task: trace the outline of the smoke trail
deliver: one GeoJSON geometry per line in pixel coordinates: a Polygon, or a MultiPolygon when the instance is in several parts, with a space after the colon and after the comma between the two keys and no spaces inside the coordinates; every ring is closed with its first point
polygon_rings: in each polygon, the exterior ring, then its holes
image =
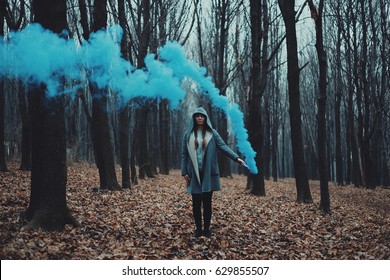
{"type": "Polygon", "coordinates": [[[18,78],[28,83],[45,83],[47,87],[47,92],[49,96],[66,93],[59,92],[61,84],[61,76],[71,80],[84,80],[86,70],[88,78],[100,88],[108,87],[117,92],[125,103],[135,97],[169,99],[172,108],[176,108],[181,100],[185,98],[185,92],[180,85],[184,78],[189,77],[198,83],[204,94],[208,95],[214,106],[223,110],[230,119],[237,142],[237,147],[243,155],[248,165],[248,169],[253,173],[258,173],[254,158],[255,154],[248,141],[248,135],[243,122],[243,115],[236,104],[230,104],[226,97],[219,95],[219,90],[214,86],[211,77],[207,77],[205,68],[201,68],[194,62],[187,59],[182,47],[177,42],[170,42],[159,50],[160,60],[153,54],[145,56],[145,69],[137,69],[121,57],[120,46],[119,42],[123,32],[119,26],[113,26],[104,31],[99,31],[91,35],[89,41],[79,45],[73,40],[66,40],[51,31],[43,29],[39,24],[31,24],[19,32],[10,33],[8,42],[0,42],[0,76],[6,76],[18,78]]]}
{"type": "Polygon", "coordinates": [[[110,87],[119,93],[124,103],[135,97],[154,98],[165,98],[170,100],[171,107],[175,108],[184,97],[185,93],[181,87],[179,79],[175,77],[173,71],[160,61],[156,60],[154,55],[148,55],[145,59],[146,69],[136,69],[129,62],[122,58],[118,41],[122,35],[122,29],[118,26],[111,27],[106,31],[101,31],[91,34],[89,41],[77,46],[74,40],[66,40],[51,31],[43,29],[39,24],[31,24],[21,31],[10,33],[10,40],[6,44],[0,43],[0,76],[6,75],[13,78],[19,78],[26,83],[45,83],[47,87],[47,92],[50,97],[64,92],[59,92],[61,84],[61,77],[66,77],[73,80],[85,80],[85,71],[87,71],[88,78],[100,88],[110,87]]]}
{"type": "Polygon", "coordinates": [[[154,54],[150,54],[145,57],[146,69],[137,69],[121,57],[119,42],[115,41],[115,38],[121,39],[122,34],[122,30],[118,25],[108,28],[108,32],[100,31],[93,34],[88,42],[83,45],[81,50],[83,63],[87,69],[93,69],[90,79],[95,82],[100,88],[109,87],[118,92],[121,97],[123,102],[126,103],[131,99],[136,97],[153,98],[162,98],[170,100],[171,107],[175,108],[184,97],[186,92],[181,88],[180,81],[174,75],[173,71],[160,61],[156,60],[154,54]]]}
{"type": "Polygon", "coordinates": [[[7,43],[0,46],[2,54],[0,64],[2,65],[0,75],[6,75],[12,78],[19,78],[25,82],[32,83],[38,83],[45,82],[47,85],[47,91],[50,96],[54,96],[61,83],[59,77],[64,76],[71,78],[80,73],[77,61],[76,46],[73,41],[68,41],[49,31],[36,24],[33,24],[19,32],[11,32],[9,35],[10,39],[7,43]]]}
{"type": "Polygon", "coordinates": [[[256,165],[255,158],[256,153],[253,149],[248,141],[248,133],[244,126],[243,114],[239,109],[237,104],[230,104],[226,96],[220,95],[218,90],[215,86],[210,77],[207,77],[205,68],[199,66],[193,61],[187,59],[183,49],[177,42],[168,42],[167,44],[159,49],[160,58],[171,68],[179,79],[183,79],[188,76],[198,83],[204,94],[208,95],[212,102],[213,106],[223,110],[225,114],[229,117],[233,131],[237,141],[237,147],[243,155],[251,173],[257,174],[258,170],[256,165]]]}

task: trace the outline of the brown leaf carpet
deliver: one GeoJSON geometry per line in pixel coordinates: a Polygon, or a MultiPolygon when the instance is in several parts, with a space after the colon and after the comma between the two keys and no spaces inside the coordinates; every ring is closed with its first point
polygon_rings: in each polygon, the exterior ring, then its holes
{"type": "MultiPolygon", "coordinates": [[[[72,164],[68,167],[67,202],[72,214],[81,225],[78,229],[68,225],[63,232],[27,231],[22,229],[23,224],[19,217],[28,207],[30,191],[30,173],[19,171],[17,163],[8,166],[11,171],[7,173],[0,173],[0,199],[1,203],[0,240],[0,259],[187,259],[276,259],[280,260],[321,259],[390,259],[390,189],[378,188],[371,190],[349,186],[336,186],[330,182],[331,205],[332,215],[324,215],[318,209],[320,198],[319,182],[315,181],[310,182],[314,204],[297,203],[294,179],[285,179],[278,182],[266,181],[266,197],[255,197],[246,190],[246,176],[236,175],[230,179],[222,179],[222,191],[214,193],[213,200],[212,235],[210,239],[193,237],[194,226],[192,221],[191,196],[185,192],[184,183],[178,170],[173,170],[170,175],[159,175],[155,178],[142,180],[130,190],[112,191],[102,191],[98,188],[99,180],[96,166],[83,163],[72,164]]],[[[118,180],[120,183],[120,171],[118,167],[118,180]]]]}

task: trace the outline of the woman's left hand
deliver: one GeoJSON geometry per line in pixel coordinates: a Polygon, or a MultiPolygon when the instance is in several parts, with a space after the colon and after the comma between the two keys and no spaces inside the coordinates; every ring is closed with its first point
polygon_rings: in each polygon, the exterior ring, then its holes
{"type": "Polygon", "coordinates": [[[237,161],[240,165],[245,166],[246,166],[246,165],[245,161],[240,158],[238,158],[237,161]]]}

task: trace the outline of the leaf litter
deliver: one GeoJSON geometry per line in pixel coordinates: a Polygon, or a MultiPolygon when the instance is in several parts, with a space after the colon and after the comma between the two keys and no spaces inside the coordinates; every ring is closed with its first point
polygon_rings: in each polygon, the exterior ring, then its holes
{"type": "MultiPolygon", "coordinates": [[[[77,228],[66,226],[63,232],[24,231],[19,217],[28,207],[30,191],[30,173],[18,170],[16,162],[10,166],[10,172],[0,174],[1,221],[0,226],[0,259],[187,259],[274,259],[278,260],[325,259],[390,259],[390,188],[367,189],[329,184],[332,210],[330,215],[322,214],[318,206],[320,198],[319,181],[309,181],[314,202],[313,204],[296,203],[295,183],[293,179],[265,182],[266,197],[254,197],[246,188],[246,177],[241,175],[221,179],[222,191],[213,194],[212,238],[197,238],[193,237],[194,227],[192,219],[191,196],[185,192],[183,181],[178,170],[172,170],[170,175],[159,175],[152,179],[141,180],[129,190],[113,191],[100,191],[98,172],[94,166],[84,163],[73,163],[68,167],[67,202],[69,209],[81,226],[77,228]]],[[[117,168],[119,182],[121,171],[117,168]]]]}

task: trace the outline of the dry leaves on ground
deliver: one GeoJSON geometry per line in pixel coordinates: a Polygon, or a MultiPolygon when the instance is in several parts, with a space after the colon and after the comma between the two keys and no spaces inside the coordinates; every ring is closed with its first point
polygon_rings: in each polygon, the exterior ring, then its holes
{"type": "Polygon", "coordinates": [[[390,259],[390,189],[378,188],[371,190],[349,186],[342,187],[330,185],[332,215],[324,215],[318,210],[319,194],[319,182],[310,182],[314,204],[297,204],[294,180],[266,181],[266,197],[254,197],[245,188],[247,177],[236,175],[231,179],[222,179],[223,190],[214,193],[213,200],[212,236],[209,240],[203,237],[194,239],[190,195],[185,192],[182,179],[178,171],[172,171],[170,175],[160,175],[153,179],[139,180],[139,184],[133,186],[131,190],[113,191],[100,191],[98,187],[99,181],[96,166],[85,164],[71,164],[68,174],[67,201],[73,215],[81,223],[81,227],[75,228],[67,226],[63,232],[23,231],[19,216],[28,207],[30,191],[29,187],[30,173],[17,170],[17,165],[12,165],[10,173],[0,173],[1,222],[0,227],[0,259],[390,259]]]}

